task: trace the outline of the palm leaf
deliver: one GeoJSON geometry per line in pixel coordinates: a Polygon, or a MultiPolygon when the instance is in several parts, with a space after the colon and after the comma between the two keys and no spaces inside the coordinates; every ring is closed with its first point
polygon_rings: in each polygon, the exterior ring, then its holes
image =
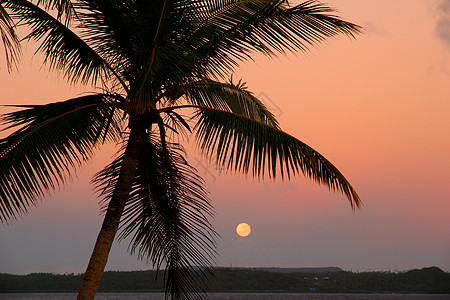
{"type": "Polygon", "coordinates": [[[259,52],[270,56],[287,51],[301,50],[305,51],[312,45],[320,43],[326,38],[332,37],[342,33],[351,36],[361,30],[360,26],[344,21],[333,14],[334,10],[316,1],[308,1],[292,7],[284,0],[261,0],[245,1],[239,0],[217,1],[212,0],[206,2],[202,13],[198,13],[198,25],[186,39],[185,43],[195,48],[197,54],[206,57],[208,68],[214,73],[225,74],[241,60],[249,59],[252,52],[259,52]]]}
{"type": "Polygon", "coordinates": [[[58,20],[65,18],[65,22],[68,23],[74,17],[75,13],[74,7],[72,1],[70,0],[38,0],[38,5],[43,2],[45,10],[56,10],[58,13],[57,18],[58,16],[58,20]]]}
{"type": "MultiPolygon", "coordinates": [[[[206,218],[212,214],[212,209],[203,186],[203,181],[197,174],[196,170],[187,163],[183,156],[183,152],[179,145],[168,143],[165,149],[161,146],[161,142],[150,136],[144,143],[143,150],[139,160],[135,179],[121,223],[122,230],[120,238],[131,237],[130,248],[132,253],[137,252],[140,258],[147,258],[158,270],[165,266],[166,296],[171,295],[173,299],[201,299],[206,288],[207,277],[204,268],[211,265],[215,254],[215,246],[214,237],[217,235],[206,218]]],[[[94,181],[102,194],[106,197],[103,205],[107,204],[118,177],[122,156],[119,156],[116,160],[101,172],[96,175],[94,181]]]]}
{"type": "Polygon", "coordinates": [[[118,131],[117,124],[113,107],[108,105],[105,95],[95,94],[72,99],[66,101],[44,105],[22,106],[23,109],[3,116],[3,124],[8,129],[20,127],[14,133],[0,140],[0,221],[15,219],[27,211],[29,206],[35,203],[38,198],[45,195],[47,191],[54,189],[70,177],[70,171],[92,156],[94,148],[101,140],[114,138],[118,131]]]}
{"type": "Polygon", "coordinates": [[[39,43],[39,47],[37,51],[42,51],[45,55],[45,62],[48,62],[52,69],[62,70],[71,81],[76,82],[80,80],[84,83],[88,83],[90,81],[95,84],[99,78],[106,78],[107,71],[113,71],[106,61],[73,31],[47,12],[31,2],[23,0],[11,0],[6,3],[6,7],[12,12],[10,16],[18,21],[20,25],[27,25],[30,29],[30,33],[23,39],[33,40],[39,43]]]}
{"type": "MultiPolygon", "coordinates": [[[[125,76],[131,76],[130,70],[139,68],[137,64],[140,63],[133,60],[138,52],[137,50],[139,46],[138,41],[140,34],[138,15],[134,7],[135,3],[131,1],[112,1],[96,0],[94,1],[79,1],[75,4],[78,18],[83,21],[77,26],[82,32],[81,37],[90,44],[94,51],[102,55],[104,58],[118,74],[129,74],[125,76]]],[[[127,81],[132,81],[130,77],[127,81]]]]}
{"type": "Polygon", "coordinates": [[[198,115],[199,120],[196,129],[200,148],[215,159],[217,163],[227,168],[248,173],[252,165],[253,176],[263,176],[267,170],[269,177],[275,178],[278,171],[282,178],[301,173],[319,183],[326,185],[329,189],[342,192],[348,199],[352,207],[360,207],[360,199],[356,192],[344,176],[340,173],[338,169],[319,153],[304,143],[277,128],[243,116],[220,110],[205,108],[200,108],[198,115]]]}
{"type": "Polygon", "coordinates": [[[21,52],[21,48],[19,42],[19,40],[15,32],[14,28],[14,24],[11,18],[7,12],[4,8],[0,2],[0,36],[3,42],[5,49],[8,70],[11,70],[14,65],[18,62],[21,52]]]}
{"type": "Polygon", "coordinates": [[[274,116],[254,94],[246,89],[245,84],[240,81],[236,84],[233,83],[231,79],[229,83],[223,83],[211,80],[202,80],[185,87],[185,96],[189,102],[195,105],[208,107],[231,112],[240,115],[252,118],[269,125],[278,128],[278,123],[274,116]]]}

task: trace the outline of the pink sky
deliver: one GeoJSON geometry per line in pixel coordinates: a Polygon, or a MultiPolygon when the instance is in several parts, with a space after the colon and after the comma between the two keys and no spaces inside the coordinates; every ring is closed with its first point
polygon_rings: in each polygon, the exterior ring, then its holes
{"type": "MultiPolygon", "coordinates": [[[[329,0],[329,4],[338,8],[343,17],[365,27],[366,33],[353,40],[343,37],[328,41],[306,55],[298,54],[274,60],[256,57],[256,62],[243,63],[233,78],[242,78],[256,95],[260,95],[278,118],[283,129],[322,153],[343,172],[360,194],[364,207],[353,213],[344,197],[300,177],[288,182],[257,181],[244,176],[224,175],[208,164],[194,151],[189,151],[189,158],[205,178],[216,213],[212,222],[220,234],[218,264],[225,266],[273,266],[280,267],[337,266],[347,270],[403,270],[434,265],[450,272],[450,1],[329,0]],[[240,221],[252,225],[252,234],[246,238],[239,238],[233,230],[240,221]]],[[[10,225],[0,225],[0,272],[15,273],[40,272],[83,272],[100,226],[101,219],[96,198],[89,184],[90,176],[109,160],[111,152],[102,153],[80,173],[78,180],[46,199],[21,220],[10,225]]],[[[66,98],[82,92],[83,88],[67,87],[63,80],[39,70],[41,61],[25,57],[18,73],[8,74],[4,66],[0,71],[0,104],[23,103],[44,103],[66,98]]],[[[126,253],[127,242],[114,246],[107,268],[115,270],[148,269],[147,265],[126,253]]]]}

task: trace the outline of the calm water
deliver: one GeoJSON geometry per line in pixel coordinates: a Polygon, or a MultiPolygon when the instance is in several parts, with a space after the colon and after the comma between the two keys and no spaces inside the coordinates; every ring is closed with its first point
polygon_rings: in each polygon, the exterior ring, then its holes
{"type": "MultiPolygon", "coordinates": [[[[348,300],[399,300],[450,300],[450,294],[446,295],[415,295],[410,294],[406,295],[394,294],[327,294],[273,293],[214,293],[210,295],[209,299],[214,300],[218,300],[222,299],[227,300],[310,300],[348,300]]],[[[0,294],[0,300],[67,300],[76,298],[76,293],[6,293],[0,294]]],[[[164,294],[160,293],[98,293],[95,299],[102,300],[164,300],[164,294]]]]}

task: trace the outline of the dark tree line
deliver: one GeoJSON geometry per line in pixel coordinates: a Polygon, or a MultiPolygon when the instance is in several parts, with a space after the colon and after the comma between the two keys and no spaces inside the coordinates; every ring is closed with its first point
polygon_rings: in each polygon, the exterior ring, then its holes
{"type": "MultiPolygon", "coordinates": [[[[209,278],[211,285],[211,292],[289,292],[354,293],[360,292],[377,293],[427,293],[450,294],[450,273],[447,273],[436,267],[430,267],[402,272],[362,272],[358,273],[345,271],[323,273],[273,272],[256,269],[234,268],[216,268],[212,269],[213,276],[209,278]]],[[[36,273],[27,275],[20,275],[0,274],[0,292],[76,292],[82,280],[82,274],[65,274],[36,273]]],[[[157,277],[155,271],[137,271],[127,272],[107,271],[104,276],[99,288],[99,292],[164,292],[164,285],[162,276],[157,277]]]]}

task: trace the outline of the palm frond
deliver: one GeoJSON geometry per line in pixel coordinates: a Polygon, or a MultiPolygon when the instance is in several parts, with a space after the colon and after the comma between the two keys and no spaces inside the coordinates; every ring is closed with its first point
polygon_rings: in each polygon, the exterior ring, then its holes
{"type": "Polygon", "coordinates": [[[20,57],[21,51],[19,40],[14,29],[15,26],[12,19],[2,5],[0,2],[0,36],[2,40],[5,50],[7,65],[9,71],[11,71],[12,67],[17,63],[20,57]]]}
{"type": "Polygon", "coordinates": [[[23,106],[21,110],[3,115],[3,124],[6,129],[16,129],[14,133],[0,140],[0,221],[11,220],[27,212],[29,206],[35,203],[37,199],[64,182],[70,175],[70,171],[92,156],[94,147],[105,139],[112,139],[118,134],[118,130],[114,107],[108,104],[108,98],[101,94],[94,94],[51,104],[23,106]]]}
{"type": "MultiPolygon", "coordinates": [[[[165,266],[166,293],[174,299],[201,299],[206,286],[206,267],[211,265],[215,255],[215,245],[214,238],[216,234],[207,218],[212,215],[212,209],[203,185],[203,181],[194,168],[190,166],[184,158],[182,149],[178,144],[167,143],[165,151],[158,139],[150,135],[144,143],[143,150],[139,160],[134,183],[121,223],[122,230],[120,238],[131,237],[130,248],[132,253],[137,252],[138,257],[149,259],[158,270],[165,266]]],[[[100,192],[106,197],[103,205],[107,205],[108,199],[117,180],[122,157],[120,156],[96,176],[94,180],[100,192]]]]}
{"type": "Polygon", "coordinates": [[[74,16],[75,12],[73,4],[71,0],[38,0],[37,5],[43,4],[44,8],[47,10],[56,10],[58,14],[57,16],[58,20],[64,19],[64,20],[67,24],[74,16]]]}
{"type": "Polygon", "coordinates": [[[360,31],[361,27],[345,21],[334,15],[334,10],[316,1],[307,1],[295,6],[290,6],[286,0],[260,0],[246,1],[238,0],[216,1],[207,1],[203,13],[199,13],[198,24],[184,42],[195,48],[197,54],[206,57],[208,68],[214,73],[225,74],[241,60],[249,59],[252,52],[257,52],[272,56],[287,51],[306,50],[311,46],[320,43],[327,38],[342,34],[352,36],[360,31]]]}
{"type": "Polygon", "coordinates": [[[109,71],[113,71],[105,60],[73,31],[49,13],[29,1],[21,0],[11,0],[6,3],[6,7],[11,11],[10,15],[13,19],[18,21],[20,25],[29,27],[30,32],[24,39],[37,41],[39,45],[38,51],[42,51],[45,56],[45,62],[48,62],[52,69],[62,70],[65,76],[74,82],[80,81],[87,84],[90,81],[95,84],[99,78],[105,78],[109,71]]]}
{"type": "Polygon", "coordinates": [[[246,89],[245,84],[240,81],[236,84],[232,82],[224,83],[211,80],[208,79],[197,82],[184,87],[185,91],[185,96],[189,102],[195,105],[208,107],[221,110],[232,112],[236,114],[251,118],[268,125],[278,128],[278,123],[274,116],[254,94],[246,89]]]}
{"type": "Polygon", "coordinates": [[[122,75],[129,82],[133,81],[131,70],[139,68],[136,61],[132,60],[135,58],[139,48],[138,42],[140,35],[139,20],[132,1],[112,1],[97,0],[93,1],[78,1],[75,5],[78,12],[77,15],[82,22],[77,26],[81,31],[80,36],[91,46],[93,50],[101,55],[111,66],[117,73],[122,75]]]}
{"type": "Polygon", "coordinates": [[[197,115],[199,119],[196,128],[200,148],[214,158],[216,162],[226,168],[248,173],[251,167],[253,176],[263,176],[267,170],[269,177],[275,178],[278,172],[283,177],[301,173],[319,183],[326,185],[329,189],[343,193],[348,199],[352,208],[360,206],[360,199],[356,192],[344,176],[340,173],[338,169],[319,153],[307,145],[281,130],[258,121],[228,112],[214,109],[202,108],[197,115]]]}

